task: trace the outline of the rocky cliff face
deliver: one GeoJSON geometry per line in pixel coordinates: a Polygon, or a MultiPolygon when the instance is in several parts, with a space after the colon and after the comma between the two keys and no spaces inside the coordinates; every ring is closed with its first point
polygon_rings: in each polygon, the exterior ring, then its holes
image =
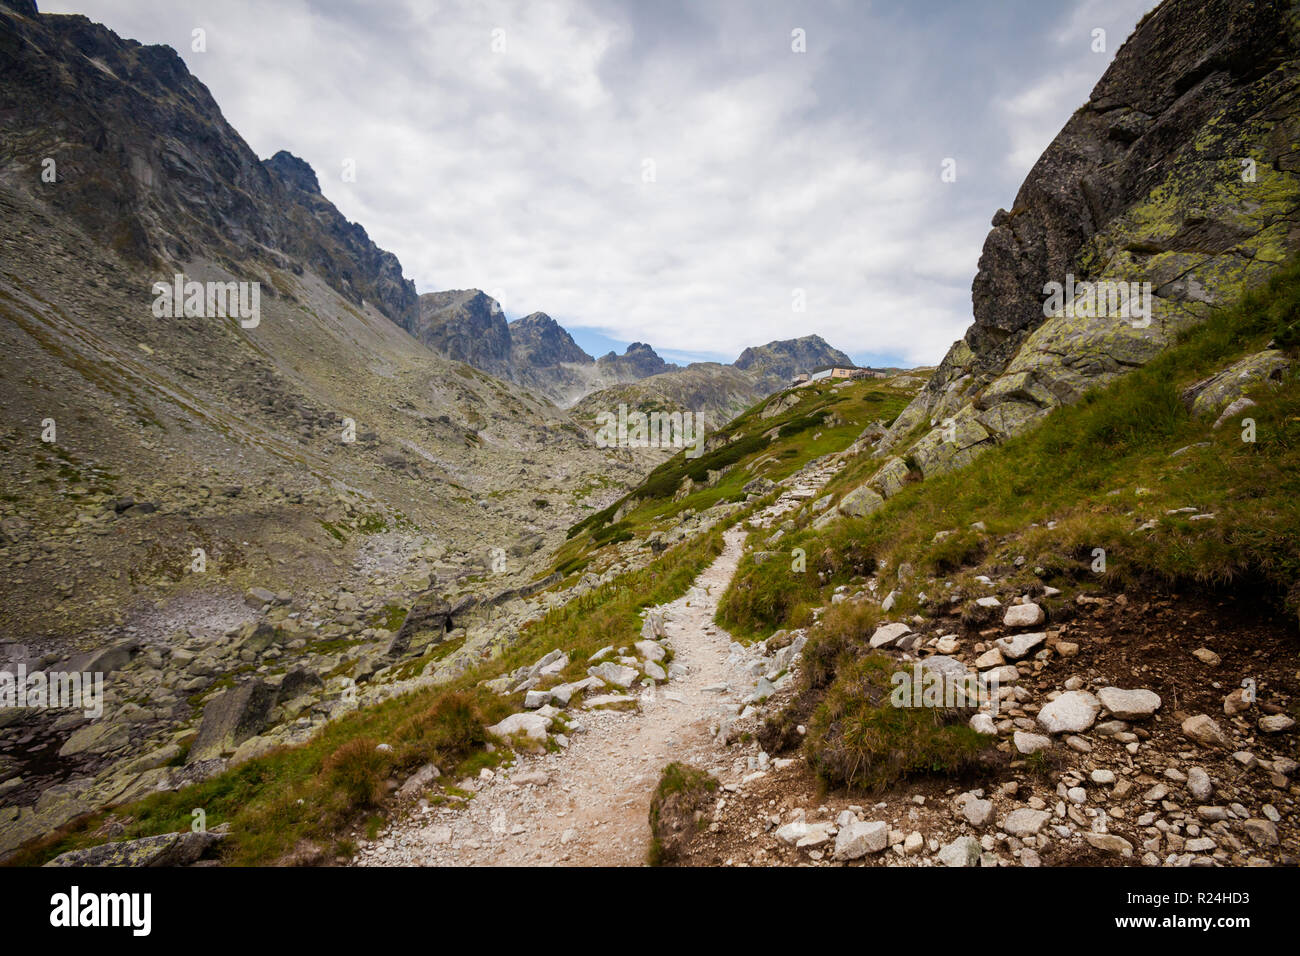
{"type": "Polygon", "coordinates": [[[422,342],[448,359],[464,362],[500,378],[511,378],[511,334],[501,307],[495,300],[478,290],[452,290],[421,295],[417,322],[407,328],[422,342]]]}
{"type": "Polygon", "coordinates": [[[1083,105],[1077,110],[1030,172],[1010,209],[996,212],[973,285],[974,322],[963,339],[955,343],[921,395],[900,415],[877,453],[890,456],[872,486],[887,494],[906,454],[925,476],[957,467],[988,446],[1031,425],[1043,414],[1157,355],[1179,332],[1268,275],[1300,242],[1300,150],[1300,17],[1296,3],[1283,0],[1167,0],[1141,22],[1083,105]],[[1063,294],[1054,301],[1049,283],[1059,283],[1063,294]]]}
{"type": "Polygon", "coordinates": [[[247,280],[269,279],[266,267],[300,274],[305,263],[355,306],[370,300],[393,321],[409,322],[416,309],[415,290],[392,255],[377,248],[359,225],[348,222],[320,193],[310,166],[284,152],[263,164],[224,119],[206,87],[192,76],[173,49],[125,40],[82,16],[37,15],[34,4],[0,6],[0,126],[4,136],[0,153],[8,176],[25,176],[16,164],[31,162],[39,175],[51,159],[56,180],[44,192],[52,206],[78,224],[93,240],[144,266],[178,263],[204,256],[227,266],[258,264],[264,273],[247,280]]]}
{"type": "Polygon", "coordinates": [[[630,344],[623,355],[619,355],[612,351],[597,359],[597,365],[604,374],[622,381],[638,379],[675,370],[678,366],[664,361],[649,344],[638,342],[630,344]]]}
{"type": "Polygon", "coordinates": [[[535,312],[508,324],[511,337],[511,360],[514,365],[538,368],[552,367],[568,363],[588,364],[593,360],[553,318],[541,312],[535,312]]]}

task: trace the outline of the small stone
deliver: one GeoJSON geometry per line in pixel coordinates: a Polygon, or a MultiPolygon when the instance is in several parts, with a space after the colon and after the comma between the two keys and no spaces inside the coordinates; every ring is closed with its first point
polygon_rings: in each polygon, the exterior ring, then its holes
{"type": "Polygon", "coordinates": [[[1113,834],[1104,834],[1085,832],[1084,837],[1087,842],[1095,848],[1109,853],[1126,856],[1131,856],[1133,851],[1132,844],[1123,838],[1113,834]]]}
{"type": "Polygon", "coordinates": [[[969,725],[975,732],[986,735],[993,735],[997,732],[995,723],[990,715],[982,712],[972,715],[969,725]]]}
{"type": "Polygon", "coordinates": [[[1190,739],[1204,747],[1213,747],[1226,748],[1231,743],[1217,723],[1207,715],[1201,714],[1186,719],[1181,725],[1182,733],[1190,739]]]}
{"type": "Polygon", "coordinates": [[[1013,735],[1013,743],[1019,753],[1028,755],[1049,748],[1052,740],[1047,736],[1020,731],[1015,731],[1013,735]]]}
{"type": "Polygon", "coordinates": [[[1269,733],[1278,733],[1288,731],[1295,725],[1295,720],[1284,714],[1276,714],[1261,718],[1258,723],[1260,730],[1269,733]]]}
{"type": "Polygon", "coordinates": [[[1031,632],[997,639],[994,643],[1007,659],[1013,661],[1020,660],[1032,652],[1046,640],[1046,632],[1031,632]]]}
{"type": "Polygon", "coordinates": [[[986,799],[971,799],[966,801],[962,809],[962,814],[969,824],[976,827],[983,827],[988,823],[993,814],[993,805],[991,801],[986,799]]]}
{"type": "Polygon", "coordinates": [[[1223,711],[1226,716],[1234,716],[1244,712],[1251,707],[1252,702],[1244,688],[1238,688],[1226,696],[1223,702],[1223,711]]]}
{"type": "Polygon", "coordinates": [[[1004,616],[1003,625],[1009,627],[1027,627],[1039,625],[1045,620],[1045,614],[1043,610],[1037,603],[1028,603],[1012,605],[1008,607],[1004,616]]]}
{"type": "Polygon", "coordinates": [[[836,837],[833,857],[838,860],[851,860],[858,859],[870,853],[882,852],[888,846],[888,825],[883,822],[861,822],[852,819],[841,825],[836,837]]]}
{"type": "Polygon", "coordinates": [[[978,865],[980,861],[981,849],[979,842],[970,836],[962,836],[942,847],[937,854],[938,860],[946,866],[951,867],[968,867],[978,865]]]}
{"type": "Polygon", "coordinates": [[[1009,813],[1002,825],[1002,829],[1011,836],[1022,837],[1037,834],[1047,823],[1052,816],[1048,811],[1025,808],[1020,808],[1009,813]]]}
{"type": "Polygon", "coordinates": [[[1152,691],[1144,689],[1127,690],[1116,687],[1105,687],[1098,691],[1097,696],[1103,706],[1119,719],[1128,721],[1148,719],[1161,707],[1161,697],[1152,691]]]}
{"type": "Polygon", "coordinates": [[[1191,795],[1198,801],[1204,801],[1210,799],[1213,791],[1211,780],[1207,772],[1202,767],[1192,767],[1188,772],[1187,788],[1191,795]]]}
{"type": "Polygon", "coordinates": [[[1279,842],[1279,838],[1277,828],[1273,822],[1265,819],[1252,818],[1246,820],[1243,826],[1247,835],[1257,844],[1263,846],[1276,846],[1279,842]]]}

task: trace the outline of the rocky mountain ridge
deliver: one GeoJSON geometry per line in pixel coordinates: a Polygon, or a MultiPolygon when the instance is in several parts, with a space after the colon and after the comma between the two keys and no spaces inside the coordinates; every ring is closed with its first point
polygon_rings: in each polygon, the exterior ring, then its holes
{"type": "Polygon", "coordinates": [[[556,320],[540,311],[509,322],[497,301],[478,289],[427,292],[419,297],[418,317],[405,326],[417,339],[448,359],[464,362],[492,375],[533,390],[565,408],[583,400],[585,404],[643,400],[635,397],[646,390],[619,388],[660,376],[669,376],[649,386],[649,391],[682,407],[710,413],[720,424],[790,381],[796,373],[834,364],[853,366],[852,360],[816,334],[745,349],[734,364],[692,363],[684,367],[664,361],[648,343],[632,342],[621,355],[613,351],[593,359],[556,320]],[[727,379],[727,388],[740,387],[720,400],[698,386],[703,373],[716,370],[727,379]],[[672,377],[682,372],[691,373],[678,380],[672,377]],[[599,396],[605,389],[612,389],[609,396],[599,396]]]}

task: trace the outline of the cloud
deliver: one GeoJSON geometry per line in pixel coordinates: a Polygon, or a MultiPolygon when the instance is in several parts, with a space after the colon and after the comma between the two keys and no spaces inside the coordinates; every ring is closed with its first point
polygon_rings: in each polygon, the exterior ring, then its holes
{"type": "Polygon", "coordinates": [[[816,332],[860,360],[906,365],[936,362],[970,322],[970,287],[990,215],[1008,201],[1034,159],[1086,95],[1147,3],[1130,0],[1084,0],[1045,11],[1036,3],[896,4],[757,2],[659,3],[414,0],[391,4],[174,0],[72,0],[71,6],[130,38],[172,44],[211,91],[228,119],[261,157],[286,148],[314,165],[326,195],[397,257],[420,291],[478,286],[501,298],[510,318],[541,310],[567,325],[621,341],[645,340],[666,352],[732,359],[746,346],[816,332]],[[1112,51],[1100,56],[1087,49],[1093,24],[1108,29],[1112,51]],[[198,25],[208,30],[208,52],[190,50],[190,31],[198,25]],[[957,182],[940,182],[941,161],[957,160],[957,182]],[[806,31],[807,53],[790,49],[795,28],[806,31]],[[355,162],[356,182],[341,179],[345,160],[355,162]],[[794,310],[801,289],[806,311],[794,310]]]}

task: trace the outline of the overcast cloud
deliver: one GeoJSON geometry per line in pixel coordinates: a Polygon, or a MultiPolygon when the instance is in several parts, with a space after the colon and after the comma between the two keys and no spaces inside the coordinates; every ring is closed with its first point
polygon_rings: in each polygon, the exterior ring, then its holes
{"type": "Polygon", "coordinates": [[[1032,163],[1087,95],[1133,27],[1156,0],[811,2],[575,0],[559,3],[452,0],[369,3],[245,0],[41,0],[43,12],[80,12],[130,38],[173,46],[212,92],[227,118],[262,158],[285,148],[313,165],[327,197],[399,258],[420,292],[476,286],[500,298],[510,319],[543,310],[565,325],[590,352],[613,342],[647,341],[668,358],[733,360],[744,346],[816,332],[864,364],[934,364],[970,323],[970,285],[993,212],[1008,205],[1032,163]],[[956,183],[940,181],[944,159],[956,160],[956,183]],[[194,28],[206,29],[207,52],[191,50],[194,28]],[[806,53],[791,50],[796,28],[806,35],[806,53]],[[1106,30],[1105,52],[1093,52],[1096,29],[1106,30]],[[342,181],[346,160],[355,161],[356,182],[342,181]],[[801,288],[807,310],[794,309],[801,288]]]}

